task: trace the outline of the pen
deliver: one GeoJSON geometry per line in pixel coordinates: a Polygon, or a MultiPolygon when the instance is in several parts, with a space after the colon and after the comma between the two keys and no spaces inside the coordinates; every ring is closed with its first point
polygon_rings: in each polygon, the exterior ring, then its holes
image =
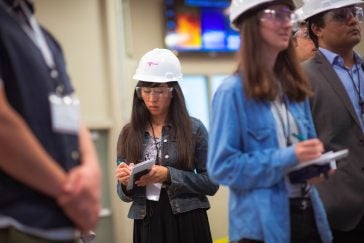
{"type": "Polygon", "coordinates": [[[123,161],[117,160],[117,165],[120,165],[122,162],[123,161]]]}
{"type": "Polygon", "coordinates": [[[304,141],[305,139],[305,137],[304,136],[300,134],[292,133],[291,135],[296,138],[300,141],[304,141]]]}

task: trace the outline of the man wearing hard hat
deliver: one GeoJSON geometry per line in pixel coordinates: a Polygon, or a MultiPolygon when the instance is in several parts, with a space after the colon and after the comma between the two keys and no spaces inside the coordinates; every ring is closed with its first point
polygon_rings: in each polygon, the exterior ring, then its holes
{"type": "Polygon", "coordinates": [[[303,11],[308,23],[310,37],[314,42],[318,50],[314,57],[305,62],[303,66],[309,77],[315,93],[311,101],[311,105],[314,121],[319,138],[323,141],[327,151],[347,148],[351,151],[346,160],[337,161],[337,171],[327,180],[319,185],[318,188],[326,209],[334,236],[334,242],[364,242],[364,114],[364,80],[363,59],[352,49],[361,41],[361,33],[359,24],[363,19],[363,10],[358,4],[364,3],[360,0],[310,0],[304,2],[303,11]]]}

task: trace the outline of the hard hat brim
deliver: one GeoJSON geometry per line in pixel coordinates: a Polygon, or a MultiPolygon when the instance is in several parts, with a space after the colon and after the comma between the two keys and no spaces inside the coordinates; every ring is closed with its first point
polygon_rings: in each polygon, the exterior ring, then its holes
{"type": "Polygon", "coordinates": [[[303,5],[303,9],[304,15],[305,20],[309,20],[312,17],[321,13],[332,10],[336,9],[353,5],[362,4],[364,3],[362,0],[352,0],[348,1],[338,2],[337,3],[333,5],[329,5],[322,8],[315,9],[315,10],[308,14],[304,13],[307,12],[307,9],[305,9],[305,5],[303,5]]]}
{"type": "Polygon", "coordinates": [[[237,25],[237,20],[242,16],[247,15],[252,12],[254,12],[260,9],[273,4],[287,4],[292,10],[296,8],[296,6],[293,0],[266,0],[262,1],[254,1],[247,3],[243,3],[242,1],[239,3],[232,1],[230,8],[231,13],[229,17],[232,29],[239,31],[239,29],[237,25]],[[232,11],[232,8],[235,8],[235,11],[232,11]]]}
{"type": "Polygon", "coordinates": [[[152,77],[149,75],[136,74],[132,77],[134,80],[146,82],[159,83],[176,82],[182,81],[182,77],[179,77],[175,79],[171,79],[165,78],[165,79],[158,77],[156,78],[152,77]]]}

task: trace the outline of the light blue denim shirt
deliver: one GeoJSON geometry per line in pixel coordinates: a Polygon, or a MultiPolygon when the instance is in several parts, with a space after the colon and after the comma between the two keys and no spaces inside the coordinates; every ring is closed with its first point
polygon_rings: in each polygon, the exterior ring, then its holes
{"type": "Polygon", "coordinates": [[[350,68],[344,66],[344,61],[342,57],[337,54],[326,49],[320,47],[319,49],[329,62],[338,76],[350,99],[358,119],[360,122],[362,131],[364,132],[364,120],[361,115],[361,109],[358,104],[359,100],[358,90],[359,86],[360,81],[360,94],[363,100],[364,98],[364,73],[362,60],[359,55],[355,52],[355,61],[356,65],[354,65],[350,68]]]}
{"type": "MultiPolygon", "coordinates": [[[[247,238],[258,240],[262,240],[266,243],[290,243],[290,222],[288,193],[284,181],[284,176],[287,170],[298,163],[293,146],[285,148],[279,148],[276,131],[275,122],[269,102],[258,101],[246,98],[244,94],[240,78],[236,76],[231,76],[223,82],[214,96],[212,104],[212,115],[211,128],[209,136],[208,171],[211,180],[229,187],[230,191],[229,198],[229,237],[231,241],[247,238]]],[[[308,101],[299,103],[289,102],[287,107],[295,119],[301,135],[307,138],[312,138],[316,136],[311,117],[308,101]]],[[[324,243],[332,241],[332,237],[324,209],[316,189],[313,187],[310,194],[315,213],[316,222],[321,238],[324,243]]]]}

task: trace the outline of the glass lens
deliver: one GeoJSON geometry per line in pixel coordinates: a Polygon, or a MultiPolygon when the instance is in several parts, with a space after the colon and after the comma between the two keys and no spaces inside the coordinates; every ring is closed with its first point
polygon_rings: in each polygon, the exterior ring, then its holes
{"type": "Polygon", "coordinates": [[[165,97],[169,95],[169,93],[173,91],[173,88],[171,87],[136,87],[136,92],[138,97],[141,98],[148,98],[152,96],[155,97],[165,97]]]}
{"type": "Polygon", "coordinates": [[[260,21],[263,21],[272,20],[278,23],[284,23],[287,21],[288,21],[292,24],[292,28],[298,29],[298,16],[288,8],[283,8],[281,9],[265,9],[261,11],[260,21]]]}
{"type": "Polygon", "coordinates": [[[295,32],[293,37],[295,38],[299,38],[308,39],[310,38],[309,35],[308,31],[307,26],[301,26],[297,28],[299,29],[295,32]]]}
{"type": "Polygon", "coordinates": [[[361,22],[362,22],[364,18],[363,9],[360,7],[355,6],[353,7],[348,7],[336,9],[332,11],[333,15],[333,20],[344,23],[344,22],[348,21],[351,17],[355,17],[356,18],[361,22]]]}

